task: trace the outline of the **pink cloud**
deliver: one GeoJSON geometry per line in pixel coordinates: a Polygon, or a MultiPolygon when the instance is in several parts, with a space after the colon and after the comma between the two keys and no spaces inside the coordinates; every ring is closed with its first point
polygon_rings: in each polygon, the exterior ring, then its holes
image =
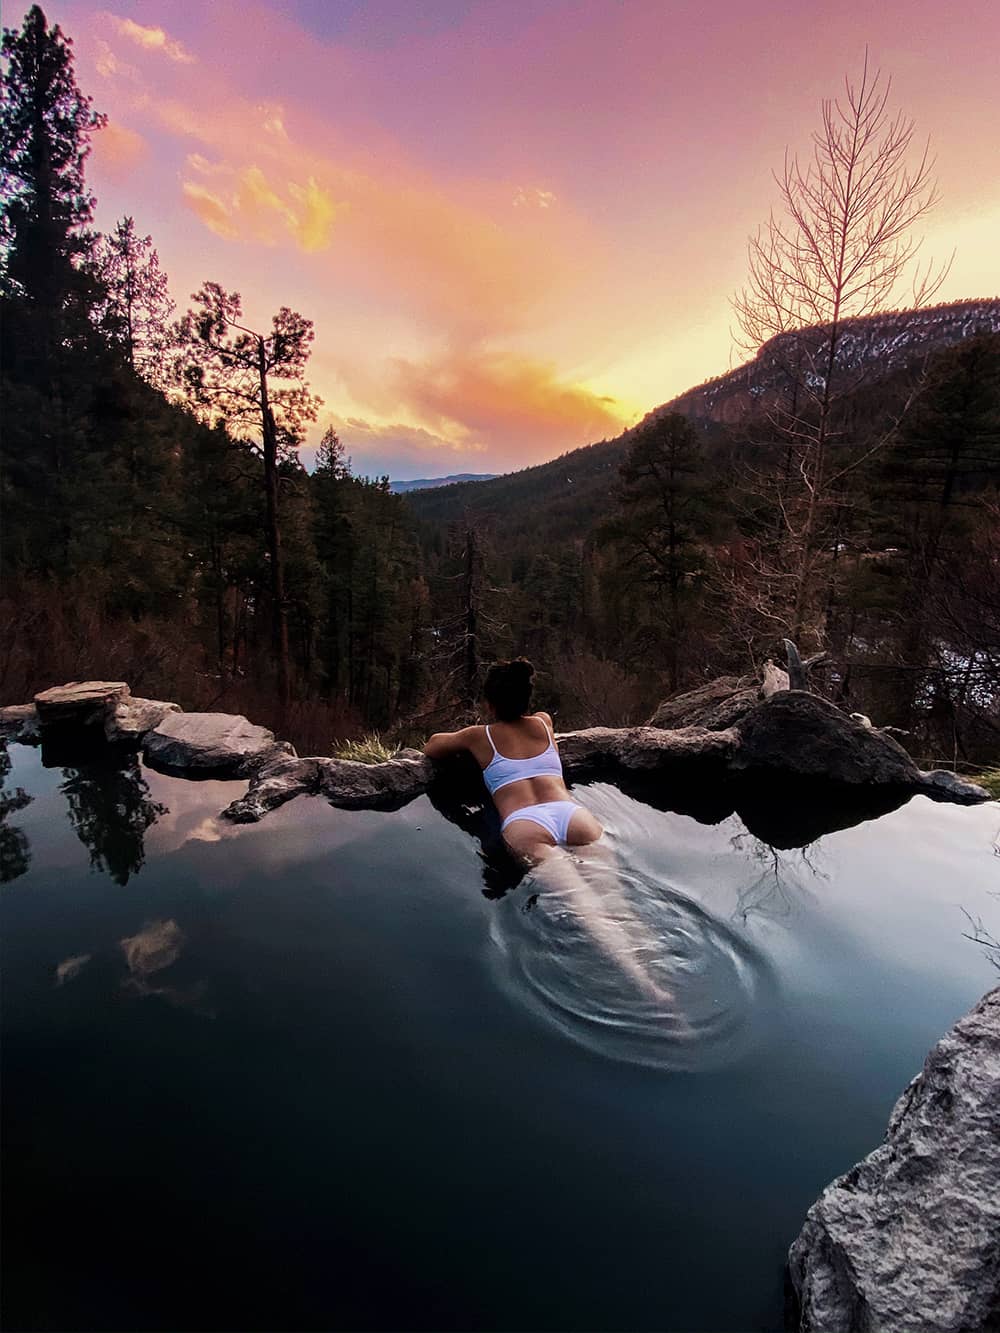
{"type": "Polygon", "coordinates": [[[185,50],[181,43],[169,37],[163,28],[156,26],[147,27],[136,23],[132,19],[109,15],[112,23],[119,34],[136,45],[143,49],[162,53],[175,62],[183,64],[195,64],[195,57],[185,50]]]}

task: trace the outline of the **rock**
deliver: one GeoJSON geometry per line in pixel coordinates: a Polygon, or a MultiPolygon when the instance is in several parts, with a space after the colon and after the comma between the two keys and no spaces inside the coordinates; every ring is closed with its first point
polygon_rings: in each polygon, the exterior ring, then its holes
{"type": "Polygon", "coordinates": [[[991,793],[986,789],[947,770],[920,771],[918,790],[932,799],[967,805],[978,804],[993,799],[991,793]]]}
{"type": "Polygon", "coordinates": [[[622,729],[596,727],[560,734],[557,738],[565,772],[570,777],[576,778],[596,772],[612,772],[617,768],[643,772],[676,770],[681,763],[689,767],[693,760],[721,767],[735,752],[740,739],[735,729],[715,730],[694,726],[671,730],[648,726],[622,729]]]}
{"type": "Polygon", "coordinates": [[[117,701],[105,717],[105,736],[109,743],[141,742],[146,733],[155,728],[168,713],[180,713],[179,705],[175,703],[144,699],[129,695],[117,701]]]}
{"type": "Polygon", "coordinates": [[[1000,986],[987,994],[929,1053],[922,1072],[905,1091],[892,1111],[885,1143],[827,1188],[808,1212],[802,1231],[789,1250],[788,1270],[800,1333],[980,1333],[1000,1327],[1000,986]]]}
{"type": "Polygon", "coordinates": [[[732,761],[734,770],[760,769],[781,771],[789,775],[809,776],[849,784],[895,785],[919,790],[921,774],[911,757],[898,742],[851,719],[829,701],[805,691],[788,691],[777,694],[754,709],[739,722],[739,746],[732,761]]]}
{"type": "Polygon", "coordinates": [[[280,755],[294,756],[294,751],[287,743],[275,741],[272,731],[250,723],[244,716],[219,713],[197,713],[178,712],[167,714],[145,737],[143,749],[146,760],[153,766],[171,771],[202,776],[225,777],[250,776],[267,761],[280,755]]]}
{"type": "Polygon", "coordinates": [[[41,735],[37,709],[34,704],[0,707],[0,738],[23,744],[37,744],[40,740],[41,735]]]}
{"type": "Polygon", "coordinates": [[[225,809],[220,816],[234,823],[256,823],[266,814],[299,795],[314,795],[319,789],[319,760],[315,758],[298,758],[282,753],[273,755],[254,772],[248,792],[225,809]]]}
{"type": "Polygon", "coordinates": [[[734,677],[721,677],[696,688],[668,699],[661,703],[646,725],[666,729],[674,729],[695,725],[714,730],[728,729],[760,701],[757,686],[747,687],[734,677]]]}
{"type": "Polygon", "coordinates": [[[763,667],[763,679],[760,692],[764,699],[769,699],[776,693],[788,691],[790,687],[790,680],[789,673],[775,664],[772,660],[767,659],[763,667]]]}
{"type": "Polygon", "coordinates": [[[370,764],[332,758],[317,759],[319,774],[319,789],[332,805],[343,808],[361,808],[388,809],[399,808],[426,791],[434,775],[434,767],[431,760],[415,749],[404,749],[391,759],[382,763],[370,764]]]}
{"type": "Polygon", "coordinates": [[[106,718],[116,705],[130,694],[129,686],[123,682],[85,681],[56,686],[36,694],[34,698],[41,727],[104,724],[106,718]]]}

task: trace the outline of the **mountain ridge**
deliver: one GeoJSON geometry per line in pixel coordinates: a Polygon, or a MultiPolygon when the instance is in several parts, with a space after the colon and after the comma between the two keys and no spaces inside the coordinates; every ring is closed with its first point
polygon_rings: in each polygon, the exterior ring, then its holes
{"type": "Polygon", "coordinates": [[[390,480],[390,490],[394,493],[404,494],[413,491],[430,489],[468,482],[486,481],[495,479],[499,474],[488,473],[484,474],[460,473],[437,478],[422,478],[407,480],[390,480]]]}
{"type": "MultiPolygon", "coordinates": [[[[415,517],[429,523],[451,521],[465,514],[507,513],[530,481],[533,501],[545,506],[547,531],[553,542],[575,535],[579,523],[572,516],[584,496],[591,506],[615,484],[619,465],[636,430],[669,411],[687,416],[711,435],[733,425],[783,385],[784,355],[797,339],[824,337],[822,326],[770,338],[752,359],[650,410],[640,422],[613,438],[578,447],[553,459],[483,481],[469,481],[406,495],[415,517]]],[[[894,311],[845,321],[839,345],[843,363],[857,368],[878,364],[880,378],[924,353],[931,354],[982,332],[1000,333],[1000,298],[978,298],[910,311],[894,311]]]]}

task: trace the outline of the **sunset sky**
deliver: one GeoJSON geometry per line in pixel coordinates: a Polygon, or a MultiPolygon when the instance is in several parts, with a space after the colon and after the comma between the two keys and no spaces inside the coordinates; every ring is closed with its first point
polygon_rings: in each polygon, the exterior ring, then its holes
{"type": "Polygon", "coordinates": [[[900,0],[784,1],[578,0],[320,0],[124,2],[105,9],[81,0],[43,5],[75,43],[78,81],[109,118],[88,166],[103,229],[127,212],[153,237],[179,307],[206,278],[242,293],[246,314],[263,325],[281,304],[298,309],[317,326],[309,379],[326,402],[310,443],[333,421],[360,471],[407,477],[510,470],[614,434],[653,407],[732,363],[728,297],[744,278],[746,236],[767,216],[785,147],[807,149],[822,97],[839,92],[845,71],[859,71],[865,48],[893,79],[893,100],[933,142],[942,199],[926,228],[926,253],[956,259],[939,299],[996,295],[1000,289],[1000,7],[992,0],[900,0]]]}

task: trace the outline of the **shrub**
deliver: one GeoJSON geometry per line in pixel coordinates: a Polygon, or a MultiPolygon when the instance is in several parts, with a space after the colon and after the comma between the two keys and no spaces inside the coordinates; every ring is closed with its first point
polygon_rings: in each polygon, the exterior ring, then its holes
{"type": "Polygon", "coordinates": [[[392,758],[397,749],[387,744],[378,732],[372,732],[364,735],[361,739],[335,743],[333,754],[336,758],[371,764],[384,762],[392,758]]]}

